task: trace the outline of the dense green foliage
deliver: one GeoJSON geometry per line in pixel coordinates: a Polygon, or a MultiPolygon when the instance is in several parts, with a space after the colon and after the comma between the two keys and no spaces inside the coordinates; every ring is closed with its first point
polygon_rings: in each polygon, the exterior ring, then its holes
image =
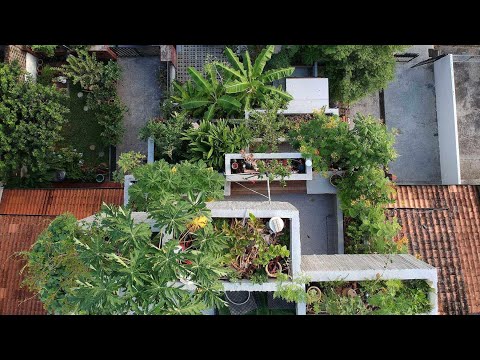
{"type": "Polygon", "coordinates": [[[54,54],[57,47],[57,45],[31,45],[31,49],[34,51],[38,52],[43,53],[48,57],[52,57],[54,54]]]}
{"type": "Polygon", "coordinates": [[[184,162],[175,165],[171,165],[162,160],[153,163],[142,165],[133,169],[133,175],[137,181],[129,190],[130,199],[129,205],[138,211],[147,211],[158,206],[167,204],[173,206],[181,199],[185,198],[187,194],[191,194],[192,198],[199,196],[201,200],[208,201],[223,198],[223,193],[224,179],[222,175],[207,166],[202,162],[194,163],[184,162]]]}
{"type": "Polygon", "coordinates": [[[65,95],[57,90],[52,86],[47,86],[28,80],[22,80],[24,74],[17,64],[0,63],[0,179],[5,180],[19,176],[21,168],[25,166],[28,173],[26,180],[32,182],[38,182],[46,178],[50,169],[49,163],[57,143],[62,139],[60,133],[62,126],[66,121],[68,110],[65,106],[65,95]]]}
{"type": "Polygon", "coordinates": [[[345,104],[352,104],[367,95],[386,87],[395,77],[395,61],[394,54],[403,51],[407,46],[392,45],[283,45],[282,50],[272,57],[272,65],[282,67],[302,63],[308,65],[318,62],[320,75],[329,79],[330,93],[332,101],[339,101],[345,104]]]}
{"type": "Polygon", "coordinates": [[[77,279],[88,273],[88,264],[84,264],[79,258],[77,252],[75,244],[75,240],[81,232],[78,226],[76,218],[70,214],[65,214],[58,217],[40,234],[35,243],[29,251],[23,253],[27,261],[26,270],[26,277],[24,278],[23,285],[36,294],[48,312],[53,313],[63,314],[72,312],[76,308],[69,297],[70,289],[75,288],[77,279]]]}
{"type": "Polygon", "coordinates": [[[184,110],[194,117],[202,117],[206,120],[210,120],[215,117],[222,117],[234,115],[239,115],[241,108],[241,104],[238,100],[231,96],[226,94],[225,84],[217,79],[217,63],[211,63],[205,65],[205,72],[208,78],[205,78],[196,70],[192,67],[187,69],[193,81],[189,81],[182,86],[175,82],[173,83],[177,95],[173,94],[172,99],[179,102],[184,110]]]}
{"type": "MultiPolygon", "coordinates": [[[[83,227],[78,226],[70,217],[58,218],[27,254],[27,284],[32,284],[31,289],[37,291],[49,312],[60,314],[177,314],[198,314],[206,308],[224,305],[219,278],[224,275],[217,252],[212,245],[215,241],[210,223],[193,230],[188,224],[199,214],[204,214],[204,205],[199,203],[189,209],[191,217],[177,218],[183,234],[188,234],[196,244],[196,249],[181,249],[179,237],[175,237],[161,246],[156,238],[152,239],[150,226],[144,223],[135,225],[131,212],[123,209],[104,205],[101,212],[94,222],[83,227]],[[196,285],[195,291],[188,291],[181,282],[196,285]]],[[[163,219],[160,213],[152,212],[153,219],[161,223],[163,219]]]]}
{"type": "Polygon", "coordinates": [[[217,220],[214,225],[216,232],[221,233],[225,236],[225,249],[223,259],[224,264],[228,267],[231,277],[238,279],[246,278],[251,280],[255,283],[264,283],[268,278],[265,268],[271,261],[276,261],[283,265],[282,270],[288,272],[287,262],[289,261],[290,253],[286,245],[282,243],[281,233],[271,235],[263,219],[256,218],[251,212],[245,222],[240,219],[222,220],[217,220]]]}
{"type": "Polygon", "coordinates": [[[277,98],[269,98],[267,97],[265,101],[265,111],[251,111],[249,118],[246,122],[248,127],[251,129],[253,138],[262,138],[261,142],[253,144],[254,150],[251,152],[257,152],[261,153],[270,152],[277,152],[280,143],[279,138],[286,138],[286,133],[289,126],[287,120],[283,115],[278,113],[281,108],[281,101],[277,98]]]}
{"type": "Polygon", "coordinates": [[[175,113],[175,112],[163,119],[160,118],[152,119],[140,130],[140,139],[147,141],[149,137],[154,137],[156,159],[163,159],[171,163],[177,163],[185,159],[188,151],[188,143],[184,140],[182,140],[183,134],[191,124],[184,113],[175,113]]]}
{"type": "Polygon", "coordinates": [[[89,55],[86,50],[78,50],[77,55],[69,55],[67,59],[67,63],[56,69],[60,71],[72,81],[74,85],[78,83],[87,94],[86,105],[102,128],[101,134],[106,145],[114,145],[119,142],[123,134],[123,118],[126,108],[121,102],[116,92],[116,84],[120,75],[120,69],[117,63],[111,60],[106,63],[97,60],[95,54],[89,55]]]}
{"type": "Polygon", "coordinates": [[[140,153],[134,151],[130,151],[125,153],[120,154],[117,164],[118,169],[114,172],[113,177],[116,182],[124,183],[125,176],[131,174],[134,169],[142,164],[146,158],[146,156],[140,153]]]}
{"type": "Polygon", "coordinates": [[[422,280],[386,280],[376,279],[378,280],[355,282],[357,283],[333,282],[318,283],[322,293],[321,297],[309,297],[308,306],[311,312],[317,314],[321,313],[333,315],[411,315],[428,313],[431,309],[431,305],[429,299],[429,294],[432,290],[426,281],[422,280]],[[346,290],[354,291],[353,296],[349,296],[346,292],[346,290]]]}
{"type": "Polygon", "coordinates": [[[242,105],[242,109],[247,110],[263,105],[265,101],[265,96],[273,96],[286,101],[292,100],[292,96],[279,88],[267,84],[289,76],[295,71],[293,67],[268,70],[264,72],[264,68],[272,56],[274,49],[274,45],[269,45],[263,49],[252,64],[248,51],[244,52],[243,62],[228,48],[224,49],[231,66],[219,63],[218,66],[231,78],[231,82],[225,84],[225,89],[227,94],[237,94],[242,105]]]}
{"type": "Polygon", "coordinates": [[[190,158],[195,161],[200,160],[204,161],[210,166],[217,170],[223,169],[225,165],[225,154],[230,153],[237,153],[248,146],[252,137],[251,132],[245,124],[235,125],[229,125],[227,121],[223,120],[219,120],[214,123],[202,120],[198,126],[192,126],[185,131],[183,139],[188,142],[190,158]]]}
{"type": "Polygon", "coordinates": [[[403,241],[393,240],[400,228],[395,218],[387,220],[385,214],[385,206],[392,202],[393,184],[385,175],[385,170],[390,162],[396,158],[396,153],[393,146],[395,141],[394,131],[390,131],[377,120],[370,116],[357,115],[354,120],[352,129],[337,116],[328,116],[321,112],[315,114],[314,118],[307,122],[300,124],[289,133],[292,144],[299,148],[303,156],[312,158],[313,168],[325,174],[330,170],[341,170],[345,172],[338,184],[340,202],[348,224],[346,230],[347,239],[346,244],[346,251],[353,253],[387,253],[406,252],[406,247],[403,241]]]}

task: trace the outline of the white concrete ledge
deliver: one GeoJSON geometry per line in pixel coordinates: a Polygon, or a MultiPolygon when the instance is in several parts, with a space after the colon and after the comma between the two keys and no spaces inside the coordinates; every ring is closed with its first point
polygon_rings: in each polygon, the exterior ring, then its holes
{"type": "MultiPolygon", "coordinates": [[[[231,164],[231,160],[240,160],[244,157],[240,154],[225,154],[225,174],[227,181],[232,182],[261,181],[266,181],[269,179],[265,175],[261,177],[257,175],[253,174],[232,174],[231,164]]],[[[305,159],[301,153],[251,153],[255,159],[261,160],[272,159],[299,159],[312,160],[310,159],[305,159]]],[[[285,176],[285,180],[312,180],[312,166],[305,166],[305,174],[297,174],[293,173],[286,177],[285,176]]],[[[278,181],[282,178],[277,176],[274,180],[278,181]]]]}

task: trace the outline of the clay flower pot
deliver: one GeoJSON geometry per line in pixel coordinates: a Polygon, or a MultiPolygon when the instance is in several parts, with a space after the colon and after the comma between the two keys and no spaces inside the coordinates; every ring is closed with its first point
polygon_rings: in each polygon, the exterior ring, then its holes
{"type": "Polygon", "coordinates": [[[345,296],[352,297],[352,298],[357,296],[357,295],[356,291],[352,288],[343,288],[341,292],[343,296],[345,296]]]}
{"type": "Polygon", "coordinates": [[[278,274],[282,272],[282,268],[281,264],[277,261],[271,261],[265,266],[265,270],[268,276],[274,278],[278,277],[278,274]]]}
{"type": "Polygon", "coordinates": [[[316,286],[310,286],[307,291],[308,294],[318,300],[320,300],[322,296],[322,292],[320,288],[316,286]]]}

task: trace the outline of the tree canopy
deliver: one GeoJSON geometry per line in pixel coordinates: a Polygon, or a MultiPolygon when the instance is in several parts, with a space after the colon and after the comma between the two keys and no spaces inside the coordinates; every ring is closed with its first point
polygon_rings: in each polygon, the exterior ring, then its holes
{"type": "Polygon", "coordinates": [[[44,86],[24,78],[24,73],[17,64],[0,63],[0,179],[6,180],[11,177],[19,175],[21,168],[25,166],[29,174],[36,177],[43,177],[48,170],[49,157],[53,152],[58,141],[62,139],[60,133],[62,126],[66,121],[65,114],[69,111],[65,104],[66,96],[53,86],[44,86]]]}
{"type": "Polygon", "coordinates": [[[284,67],[296,61],[309,65],[318,62],[321,76],[329,78],[330,96],[333,101],[339,101],[345,104],[352,104],[367,95],[386,87],[395,77],[395,59],[393,55],[404,50],[407,46],[396,45],[283,45],[282,51],[272,57],[271,65],[284,67]]]}

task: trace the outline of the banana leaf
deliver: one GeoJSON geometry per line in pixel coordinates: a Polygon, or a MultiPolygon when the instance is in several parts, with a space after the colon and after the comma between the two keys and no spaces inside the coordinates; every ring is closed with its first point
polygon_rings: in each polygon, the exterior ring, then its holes
{"type": "Polygon", "coordinates": [[[188,67],[188,72],[192,78],[196,85],[204,91],[208,93],[212,92],[212,85],[208,83],[204,77],[196,70],[192,67],[188,67]]]}
{"type": "Polygon", "coordinates": [[[206,105],[210,103],[210,101],[209,100],[201,99],[191,99],[181,103],[181,106],[185,109],[194,109],[199,108],[206,105]]]}
{"type": "Polygon", "coordinates": [[[218,99],[218,103],[223,109],[228,110],[240,109],[241,108],[241,104],[238,100],[231,96],[225,95],[224,95],[218,99]]]}
{"type": "Polygon", "coordinates": [[[250,84],[251,86],[250,82],[246,81],[241,82],[237,81],[230,83],[225,85],[225,89],[227,94],[233,93],[237,93],[242,92],[249,88],[250,84]]]}
{"type": "Polygon", "coordinates": [[[274,49],[274,45],[268,45],[267,47],[263,49],[257,58],[254,64],[252,74],[253,77],[257,77],[261,75],[266,64],[271,57],[273,53],[274,49]]]}
{"type": "Polygon", "coordinates": [[[294,69],[294,67],[288,67],[290,68],[277,69],[273,69],[266,72],[266,73],[261,76],[261,79],[266,83],[285,78],[289,76],[293,73],[294,69]]]}
{"type": "Polygon", "coordinates": [[[230,63],[235,69],[239,71],[244,75],[246,75],[245,70],[243,65],[240,61],[236,55],[231,49],[227,47],[225,50],[225,54],[227,58],[230,63]]]}

